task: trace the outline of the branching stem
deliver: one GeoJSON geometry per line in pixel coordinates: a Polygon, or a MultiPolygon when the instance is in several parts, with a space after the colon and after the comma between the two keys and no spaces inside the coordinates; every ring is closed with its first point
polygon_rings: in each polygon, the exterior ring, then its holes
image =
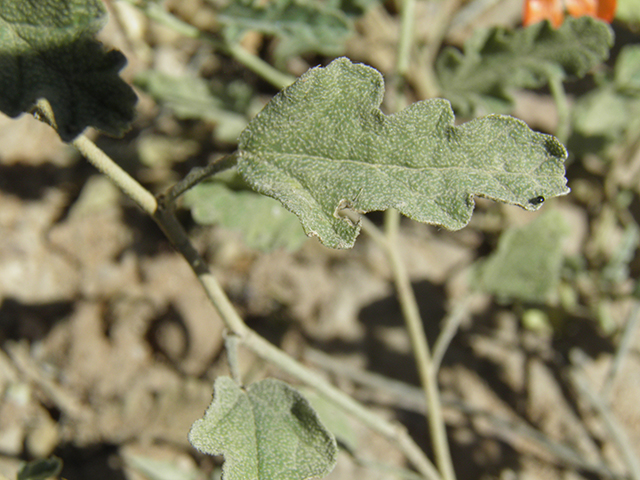
{"type": "MultiPolygon", "coordinates": [[[[194,247],[182,225],[175,216],[173,205],[164,201],[158,202],[154,196],[120,167],[107,155],[82,134],[73,143],[87,159],[153,218],[174,247],[188,262],[204,289],[206,294],[228,329],[240,342],[259,356],[300,381],[316,389],[318,393],[380,434],[400,449],[423,477],[428,480],[442,480],[436,469],[419,447],[411,438],[403,426],[387,421],[371,412],[355,400],[335,387],[320,376],[294,359],[249,328],[242,319],[204,260],[194,247]]],[[[45,120],[51,125],[56,125],[50,109],[47,117],[47,105],[43,105],[42,112],[45,120]]]]}

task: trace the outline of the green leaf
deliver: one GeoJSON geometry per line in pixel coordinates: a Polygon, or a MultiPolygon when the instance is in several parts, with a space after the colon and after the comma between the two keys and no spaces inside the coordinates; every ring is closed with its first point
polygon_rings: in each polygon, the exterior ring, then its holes
{"type": "Polygon", "coordinates": [[[189,119],[201,119],[217,123],[216,135],[218,139],[226,141],[230,143],[234,142],[248,123],[247,117],[228,108],[222,100],[212,91],[212,86],[202,78],[185,76],[179,77],[166,75],[158,72],[149,70],[136,75],[135,84],[148,93],[159,103],[173,110],[178,118],[189,119]]]}
{"type": "Polygon", "coordinates": [[[133,118],[136,96],[132,89],[117,75],[127,61],[119,51],[105,51],[102,45],[92,37],[106,24],[107,14],[104,6],[100,0],[2,0],[0,4],[0,110],[12,118],[30,110],[38,99],[46,98],[52,106],[60,137],[65,141],[71,141],[89,125],[113,135],[121,135],[127,130],[133,118]]]}
{"type": "Polygon", "coordinates": [[[394,115],[386,116],[379,110],[384,90],[383,79],[375,69],[342,58],[334,61],[328,67],[311,69],[296,82],[279,93],[248,125],[239,140],[239,171],[254,190],[279,200],[300,219],[307,234],[317,236],[323,244],[336,248],[350,248],[360,229],[340,215],[340,210],[347,207],[362,212],[395,208],[412,219],[459,230],[469,222],[474,206],[473,196],[478,195],[536,210],[544,199],[567,193],[563,162],[567,155],[564,147],[553,137],[533,132],[523,122],[510,117],[493,115],[456,127],[449,102],[439,99],[419,102],[394,115]]]}
{"type": "Polygon", "coordinates": [[[275,0],[267,2],[257,2],[253,0],[238,0],[230,2],[228,7],[221,11],[217,20],[226,27],[226,34],[230,41],[237,41],[244,32],[252,30],[275,36],[280,39],[274,53],[278,62],[303,53],[317,53],[329,56],[336,56],[343,53],[345,41],[352,32],[352,23],[342,11],[325,5],[321,2],[309,0],[275,0]]]}
{"type": "Polygon", "coordinates": [[[501,235],[496,252],[478,263],[475,270],[474,286],[495,295],[502,300],[511,300],[516,299],[529,302],[542,303],[551,299],[557,290],[563,261],[562,242],[568,233],[568,227],[561,213],[553,209],[541,215],[525,227],[508,229],[501,235]]]}
{"type": "Polygon", "coordinates": [[[636,94],[640,93],[640,45],[626,45],[621,51],[616,61],[615,70],[615,80],[616,88],[621,91],[636,94]]]}
{"type": "Polygon", "coordinates": [[[228,377],[219,377],[214,384],[214,398],[204,417],[194,423],[189,434],[189,441],[196,449],[211,455],[224,455],[223,478],[230,480],[301,480],[328,475],[335,465],[337,452],[336,440],[324,427],[306,399],[297,391],[283,382],[273,379],[267,379],[253,384],[244,390],[228,377]]]}
{"type": "Polygon", "coordinates": [[[607,24],[589,17],[568,18],[559,29],[555,29],[547,22],[541,22],[523,29],[511,31],[499,27],[477,32],[465,45],[464,54],[452,47],[444,49],[437,61],[436,68],[444,96],[450,100],[459,114],[467,116],[480,112],[505,111],[495,109],[508,107],[511,102],[510,89],[521,88],[539,88],[547,83],[549,75],[558,71],[567,76],[581,77],[608,57],[610,48],[613,44],[613,33],[607,24]]]}
{"type": "Polygon", "coordinates": [[[20,469],[17,476],[17,480],[45,480],[49,478],[58,476],[62,469],[62,462],[60,458],[52,456],[47,459],[40,459],[29,462],[23,465],[20,469]]]}
{"type": "Polygon", "coordinates": [[[586,153],[603,152],[610,146],[621,140],[627,131],[632,131],[639,127],[640,103],[640,47],[636,45],[628,45],[622,49],[616,61],[613,78],[604,78],[601,86],[580,97],[576,101],[572,110],[573,129],[572,136],[569,142],[572,153],[579,155],[586,153]]]}
{"type": "Polygon", "coordinates": [[[227,228],[240,231],[248,247],[264,251],[268,251],[280,248],[284,248],[291,251],[298,249],[307,239],[297,218],[283,207],[279,202],[249,190],[234,191],[218,181],[199,184],[185,194],[184,200],[186,206],[190,208],[194,220],[201,225],[219,224],[227,228]]]}
{"type": "Polygon", "coordinates": [[[633,27],[629,30],[635,30],[640,24],[640,0],[618,0],[615,17],[616,19],[626,23],[633,27]]]}

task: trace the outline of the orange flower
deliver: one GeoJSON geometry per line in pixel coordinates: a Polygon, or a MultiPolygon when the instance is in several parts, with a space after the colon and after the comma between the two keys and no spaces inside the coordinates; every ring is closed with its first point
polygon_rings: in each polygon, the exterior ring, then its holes
{"type": "Polygon", "coordinates": [[[564,13],[565,9],[570,16],[577,17],[588,15],[605,21],[609,23],[613,20],[617,0],[525,0],[523,18],[523,25],[527,26],[546,19],[550,21],[553,26],[557,28],[561,25],[564,19],[564,13]]]}

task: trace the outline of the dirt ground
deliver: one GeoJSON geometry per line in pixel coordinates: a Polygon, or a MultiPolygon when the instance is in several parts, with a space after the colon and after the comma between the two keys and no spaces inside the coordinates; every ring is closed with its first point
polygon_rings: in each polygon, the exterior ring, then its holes
{"type": "MultiPolygon", "coordinates": [[[[65,461],[62,476],[68,480],[218,478],[221,461],[198,454],[187,442],[187,431],[209,404],[215,377],[228,374],[222,324],[185,261],[170,246],[154,223],[44,125],[27,116],[15,121],[2,116],[0,126],[0,479],[14,479],[20,461],[56,454],[65,461]]],[[[537,215],[481,200],[470,227],[455,233],[403,220],[399,241],[420,305],[429,339],[435,341],[447,316],[459,312],[464,319],[445,356],[440,377],[453,456],[459,479],[591,479],[622,476],[628,469],[610,422],[622,428],[624,443],[638,459],[640,447],[640,330],[633,333],[631,348],[604,399],[605,413],[594,408],[587,392],[577,387],[583,376],[590,391],[599,392],[607,380],[624,327],[637,307],[627,294],[608,303],[613,324],[606,333],[586,307],[554,330],[524,328],[521,319],[524,306],[501,304],[473,290],[468,280],[471,263],[491,252],[504,225],[523,225],[537,215]],[[576,361],[575,348],[586,353],[576,361]]],[[[352,251],[331,251],[310,238],[299,251],[262,253],[246,248],[237,232],[195,225],[186,211],[180,217],[250,327],[320,372],[383,416],[401,422],[424,449],[430,449],[415,367],[384,254],[364,235],[352,251]]],[[[179,121],[142,93],[134,129],[122,140],[97,138],[98,144],[155,193],[226,148],[211,139],[215,126],[179,121]],[[183,162],[148,166],[140,161],[140,139],[149,134],[193,140],[201,146],[183,162]]],[[[403,479],[393,468],[408,467],[400,451],[352,419],[346,419],[344,439],[349,441],[329,479],[403,479]]],[[[121,26],[112,21],[104,32],[105,41],[122,49],[131,61],[125,78],[147,67],[172,68],[197,49],[192,42],[133,17],[156,42],[151,46],[126,39],[121,26]]],[[[584,252],[600,214],[568,196],[543,206],[560,210],[571,226],[567,254],[584,252]]],[[[350,46],[355,57],[385,71],[384,43],[383,31],[363,27],[361,37],[350,46]]],[[[552,105],[546,96],[521,95],[516,113],[537,128],[549,128],[552,105]]],[[[242,351],[242,369],[247,382],[269,375],[287,380],[282,373],[242,351]]],[[[613,228],[610,246],[615,249],[618,229],[613,228]]]]}

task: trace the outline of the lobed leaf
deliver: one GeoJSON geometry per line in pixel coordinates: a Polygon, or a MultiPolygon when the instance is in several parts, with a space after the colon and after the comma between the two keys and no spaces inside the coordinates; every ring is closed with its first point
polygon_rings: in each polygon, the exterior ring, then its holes
{"type": "Polygon", "coordinates": [[[3,0],[0,4],[0,110],[12,118],[30,110],[38,99],[46,98],[52,106],[58,128],[58,133],[64,141],[71,141],[89,125],[113,135],[121,135],[128,129],[133,117],[136,96],[132,89],[117,75],[127,61],[119,51],[107,51],[92,37],[106,24],[107,14],[104,6],[100,0],[3,0]]]}
{"type": "Polygon", "coordinates": [[[384,90],[383,78],[375,69],[340,58],[324,68],[311,69],[296,82],[279,93],[249,124],[239,139],[238,170],[253,189],[277,199],[298,216],[307,234],[317,236],[323,244],[336,248],[347,248],[353,245],[360,228],[340,215],[340,209],[349,208],[361,212],[395,208],[412,219],[458,230],[468,223],[474,207],[473,195],[477,195],[535,210],[547,198],[567,193],[563,162],[566,157],[566,150],[555,138],[531,131],[523,122],[510,117],[493,115],[456,127],[450,104],[445,100],[437,99],[419,102],[396,114],[388,116],[379,110],[384,90]]]}
{"type": "Polygon", "coordinates": [[[578,18],[567,18],[559,29],[554,29],[549,22],[540,22],[526,28],[511,31],[498,27],[477,32],[465,45],[463,53],[452,47],[444,49],[437,60],[436,68],[444,96],[450,100],[459,114],[468,116],[479,112],[502,111],[511,104],[510,88],[539,88],[547,83],[549,75],[558,72],[565,76],[582,77],[592,68],[608,58],[609,50],[613,44],[613,34],[611,28],[604,22],[586,16],[578,18]]]}
{"type": "Polygon", "coordinates": [[[297,391],[283,382],[273,379],[267,379],[250,385],[246,390],[241,388],[229,377],[219,377],[214,384],[214,398],[204,417],[194,423],[189,434],[189,441],[198,450],[211,455],[224,455],[223,477],[227,480],[303,480],[327,475],[335,466],[337,451],[335,439],[320,422],[317,415],[303,396],[297,391]]]}

